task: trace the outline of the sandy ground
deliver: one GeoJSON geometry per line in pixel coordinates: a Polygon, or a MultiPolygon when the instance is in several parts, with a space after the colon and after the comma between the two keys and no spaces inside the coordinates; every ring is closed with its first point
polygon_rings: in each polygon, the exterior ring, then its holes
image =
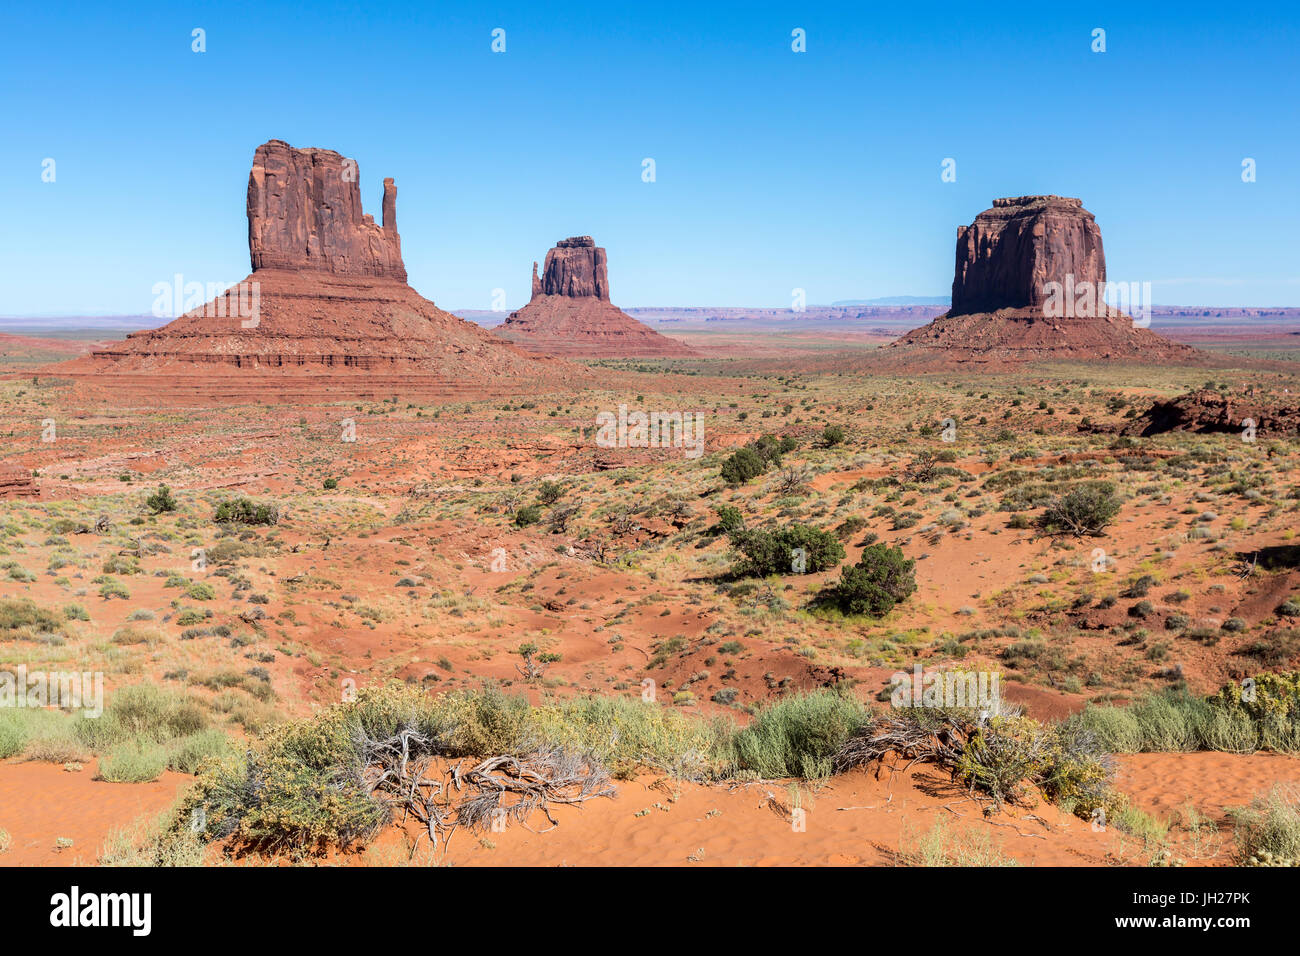
{"type": "Polygon", "coordinates": [[[155,816],[168,808],[193,779],[184,775],[166,771],[158,781],[141,784],[118,784],[94,779],[97,765],[93,760],[74,773],[60,765],[36,762],[8,761],[0,764],[0,829],[9,832],[11,847],[0,855],[0,866],[67,865],[93,865],[99,858],[110,831],[131,826],[138,818],[155,816]]]}
{"type": "MultiPolygon", "coordinates": [[[[818,787],[771,782],[709,787],[650,775],[617,783],[617,796],[554,809],[555,828],[537,813],[523,826],[511,823],[504,832],[456,832],[436,862],[462,866],[719,866],[898,865],[941,820],[958,846],[968,839],[982,839],[1002,856],[1025,866],[1089,866],[1148,865],[1151,853],[1139,841],[1111,827],[1100,830],[1045,803],[984,816],[987,801],[977,801],[935,769],[922,766],[894,774],[850,773],[818,787]],[[792,811],[796,799],[804,812],[804,830],[796,830],[792,811]]],[[[189,779],[171,772],[149,784],[114,784],[93,780],[93,764],[76,774],[50,764],[11,761],[0,765],[0,825],[13,840],[0,866],[94,864],[111,831],[165,811],[189,779]]],[[[1267,754],[1246,755],[1195,753],[1121,756],[1116,784],[1142,809],[1172,824],[1171,847],[1188,865],[1230,865],[1231,829],[1224,809],[1242,805],[1277,782],[1300,783],[1300,758],[1267,754]],[[1193,835],[1186,827],[1189,803],[1218,829],[1193,835]]],[[[429,842],[414,828],[393,826],[366,850],[332,855],[325,862],[348,865],[429,864],[429,842]]]]}

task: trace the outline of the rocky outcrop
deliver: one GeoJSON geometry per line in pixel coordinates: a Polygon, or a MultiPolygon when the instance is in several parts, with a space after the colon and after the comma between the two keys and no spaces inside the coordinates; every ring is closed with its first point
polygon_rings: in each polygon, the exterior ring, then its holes
{"type": "Polygon", "coordinates": [[[609,287],[606,250],[596,246],[590,235],[563,239],[547,253],[540,288],[534,284],[534,294],[562,296],[574,298],[592,297],[609,302],[609,287]]]}
{"type": "Polygon", "coordinates": [[[396,189],[393,178],[384,179],[382,227],[362,211],[357,163],[329,149],[296,149],[279,140],[271,140],[256,149],[248,183],[247,210],[252,271],[267,269],[321,271],[337,275],[406,278],[396,220],[396,189]]]}
{"type": "Polygon", "coordinates": [[[40,492],[35,479],[30,469],[17,465],[0,463],[0,498],[17,498],[38,497],[40,492]]]}
{"type": "Polygon", "coordinates": [[[997,368],[1041,360],[1120,361],[1150,364],[1213,365],[1212,356],[1162,337],[1105,301],[1106,268],[1099,227],[1080,200],[1049,195],[998,199],[969,226],[958,228],[951,309],[878,351],[876,364],[925,369],[970,365],[997,368]]]}
{"type": "Polygon", "coordinates": [[[610,304],[607,253],[588,235],[561,240],[546,255],[543,273],[539,278],[537,262],[533,263],[531,300],[526,307],[511,314],[495,333],[531,351],[567,357],[683,357],[697,354],[682,342],[664,336],[610,304]]]}
{"type": "Polygon", "coordinates": [[[1037,308],[1048,300],[1047,284],[1051,282],[1078,284],[1085,282],[1105,283],[1106,274],[1101,235],[1093,215],[1082,207],[1081,199],[1050,195],[995,199],[991,208],[979,214],[971,225],[958,228],[950,315],[990,312],[1006,308],[1037,308]]]}
{"type": "Polygon", "coordinates": [[[1125,433],[1147,436],[1173,431],[1184,431],[1198,433],[1232,433],[1254,438],[1275,438],[1300,434],[1300,398],[1271,394],[1249,387],[1244,394],[1231,394],[1209,389],[1200,389],[1166,401],[1156,401],[1148,410],[1125,429],[1125,433]]]}
{"type": "Polygon", "coordinates": [[[443,311],[407,285],[396,221],[396,188],[392,178],[384,180],[382,226],[362,213],[355,163],[330,150],[293,148],[276,139],[256,148],[246,196],[252,274],[209,302],[158,329],[138,332],[93,351],[90,356],[49,370],[109,388],[120,402],[154,401],[161,396],[194,402],[311,401],[399,395],[438,398],[467,395],[508,396],[549,386],[581,387],[595,378],[586,368],[519,350],[481,327],[443,311]]]}

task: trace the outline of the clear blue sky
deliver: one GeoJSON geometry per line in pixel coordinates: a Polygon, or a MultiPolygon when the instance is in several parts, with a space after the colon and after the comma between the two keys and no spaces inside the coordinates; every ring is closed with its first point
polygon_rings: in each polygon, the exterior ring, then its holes
{"type": "Polygon", "coordinates": [[[404,253],[413,286],[445,308],[489,308],[493,288],[503,287],[511,309],[527,300],[531,263],[563,236],[591,233],[609,252],[613,300],[621,305],[789,305],[792,287],[806,288],[808,302],[949,291],[956,229],[1001,196],[1050,192],[1081,197],[1101,223],[1112,280],[1151,281],[1160,304],[1300,305],[1300,11],[1296,3],[1163,4],[1135,12],[1130,3],[737,5],[649,3],[394,3],[380,4],[6,3],[0,17],[0,197],[8,221],[0,237],[0,315],[148,313],[154,284],[180,271],[189,281],[237,281],[248,273],[245,190],[254,147],[269,138],[334,149],[359,160],[365,208],[378,218],[382,177],[395,176],[404,253]],[[807,30],[807,53],[791,52],[791,29],[807,30]],[[207,53],[190,52],[194,27],[206,29],[207,53]],[[941,161],[956,159],[957,182],[941,183],[941,161]],[[1245,156],[1257,160],[1257,182],[1240,181],[1245,156]],[[506,53],[491,52],[491,30],[506,29],[506,53]],[[657,182],[641,182],[644,157],[657,161],[657,182]],[[1106,53],[1090,51],[1095,27],[1106,29],[1106,53]],[[40,181],[46,157],[57,161],[55,183],[40,181]]]}

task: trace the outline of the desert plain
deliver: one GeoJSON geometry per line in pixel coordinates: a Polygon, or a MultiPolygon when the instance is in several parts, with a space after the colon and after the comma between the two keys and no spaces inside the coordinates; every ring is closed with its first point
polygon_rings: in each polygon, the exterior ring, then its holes
{"type": "Polygon", "coordinates": [[[1053,275],[1105,282],[1100,230],[1078,199],[1043,195],[1002,198],[959,232],[952,304],[939,309],[683,310],[641,318],[610,303],[608,255],[590,235],[560,239],[533,275],[533,300],[495,331],[440,309],[406,284],[392,178],[384,181],[382,226],[364,213],[341,155],[273,140],[256,149],[248,188],[250,279],[156,330],[0,337],[0,695],[0,865],[981,865],[1156,866],[1295,865],[1300,815],[1300,541],[1300,385],[1294,311],[1155,310],[1054,317],[1043,300],[1053,275]],[[74,705],[61,694],[71,676],[94,693],[74,705]]]}
{"type": "MultiPolygon", "coordinates": [[[[1208,386],[1225,395],[1296,393],[1293,373],[1259,368],[1200,368],[1043,364],[1004,373],[857,374],[848,370],[872,345],[771,358],[781,333],[733,332],[719,345],[709,333],[679,333],[699,358],[588,362],[599,384],[581,391],[412,403],[400,395],[306,405],[247,402],[178,408],[122,407],[93,386],[30,371],[25,357],[66,343],[6,342],[6,460],[37,476],[38,494],[3,501],[0,654],[7,669],[103,672],[108,697],[140,684],[194,711],[179,737],[142,744],[124,735],[100,749],[64,715],[40,710],[0,765],[0,824],[4,864],[103,863],[148,851],[147,833],[193,785],[202,752],[242,748],[274,726],[339,704],[349,691],[396,682],[430,696],[493,685],[538,704],[576,698],[620,698],[688,722],[749,724],[761,710],[796,694],[845,693],[876,709],[893,673],[914,668],[997,671],[1005,698],[1045,723],[1174,691],[1204,696],[1261,671],[1286,669],[1299,653],[1300,544],[1295,539],[1300,493],[1295,436],[1175,430],[1145,437],[1135,425],[1152,404],[1208,386]],[[738,555],[719,523],[719,509],[735,508],[750,529],[800,524],[827,530],[844,548],[842,563],[813,573],[735,574],[738,555]],[[897,546],[915,563],[916,591],[881,618],[852,617],[814,604],[870,542],[897,546]],[[699,414],[704,451],[597,447],[596,416],[621,404],[699,414]],[[1111,483],[1123,503],[1115,521],[1095,536],[1047,535],[1034,522],[1048,497],[1090,480],[1111,483]],[[755,479],[733,487],[719,476],[727,456],[768,434],[792,438],[794,447],[755,479]],[[215,522],[220,503],[241,498],[272,504],[280,514],[272,526],[215,522]],[[165,484],[175,507],[155,514],[145,502],[165,484]],[[41,441],[43,421],[55,422],[56,440],[41,441]]],[[[930,763],[771,778],[754,773],[721,780],[651,764],[616,775],[616,795],[553,808],[554,830],[541,815],[498,832],[462,832],[434,850],[412,822],[391,824],[362,846],[238,853],[221,840],[202,845],[202,860],[727,865],[987,860],[1090,865],[1237,863],[1232,809],[1300,776],[1300,761],[1286,754],[1195,751],[1183,740],[1174,752],[1119,754],[1113,785],[1129,799],[1125,825],[1097,827],[1037,794],[985,814],[991,799],[930,763]],[[794,806],[806,807],[806,831],[791,828],[794,806]]]]}

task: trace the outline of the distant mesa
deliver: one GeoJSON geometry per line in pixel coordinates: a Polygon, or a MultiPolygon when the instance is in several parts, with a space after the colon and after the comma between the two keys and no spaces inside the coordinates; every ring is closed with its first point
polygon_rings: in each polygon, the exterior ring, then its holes
{"type": "Polygon", "coordinates": [[[1048,359],[1111,360],[1151,363],[1200,364],[1210,356],[1136,325],[1131,315],[1106,303],[1106,261],[1099,227],[1080,199],[1049,195],[997,199],[968,226],[959,227],[950,308],[946,313],[884,347],[883,354],[904,353],[920,363],[996,365],[1048,359]]]}
{"type": "Polygon", "coordinates": [[[329,149],[295,149],[279,139],[257,146],[246,192],[251,276],[157,330],[136,332],[82,359],[50,367],[48,371],[112,387],[121,395],[179,394],[205,401],[257,402],[265,386],[281,401],[318,401],[341,397],[511,395],[543,383],[566,387],[589,383],[592,373],[581,366],[533,355],[502,341],[482,328],[439,309],[408,285],[396,220],[396,187],[392,178],[384,179],[382,225],[362,211],[357,163],[329,149]]]}
{"type": "Polygon", "coordinates": [[[698,354],[683,343],[659,333],[610,304],[607,254],[589,235],[563,239],[547,253],[541,277],[534,261],[530,302],[494,330],[496,334],[529,350],[556,356],[590,358],[657,357],[686,357],[698,354]]]}

